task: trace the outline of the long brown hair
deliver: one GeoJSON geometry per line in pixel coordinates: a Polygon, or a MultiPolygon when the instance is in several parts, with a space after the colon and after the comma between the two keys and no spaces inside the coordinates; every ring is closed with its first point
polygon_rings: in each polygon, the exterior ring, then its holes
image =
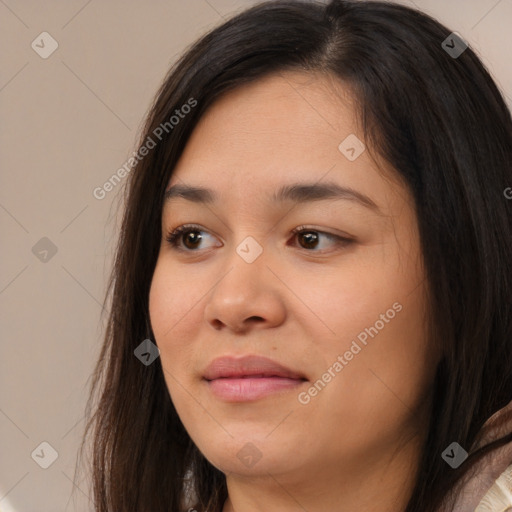
{"type": "Polygon", "coordinates": [[[148,296],[160,246],[163,195],[175,165],[201,115],[220,95],[261,77],[286,70],[319,71],[341,79],[355,96],[368,150],[374,151],[389,161],[409,187],[414,198],[429,289],[432,343],[443,348],[433,387],[433,408],[417,481],[406,512],[433,512],[458,481],[484,453],[512,440],[512,434],[474,453],[456,470],[448,466],[440,455],[453,440],[467,448],[472,447],[485,420],[512,400],[512,204],[502,192],[512,185],[512,122],[510,113],[492,78],[470,47],[455,58],[441,44],[452,32],[427,15],[400,5],[371,1],[334,0],[327,4],[286,0],[274,0],[250,8],[205,35],[184,54],[168,73],[149,113],[140,145],[148,145],[148,137],[157,144],[136,164],[127,178],[124,215],[106,300],[111,305],[104,342],[94,374],[87,409],[88,420],[81,453],[90,439],[94,499],[96,512],[177,512],[192,507],[199,511],[220,512],[227,495],[225,476],[203,457],[186,432],[174,408],[165,384],[160,358],[146,367],[133,353],[144,339],[154,340],[148,310],[148,296]],[[170,121],[178,108],[184,115],[170,121]]]}

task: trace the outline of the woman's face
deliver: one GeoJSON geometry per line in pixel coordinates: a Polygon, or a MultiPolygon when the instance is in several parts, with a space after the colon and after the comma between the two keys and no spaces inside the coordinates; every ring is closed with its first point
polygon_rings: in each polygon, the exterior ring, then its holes
{"type": "Polygon", "coordinates": [[[165,203],[162,218],[163,237],[150,292],[150,317],[170,396],[185,428],[201,452],[216,468],[233,475],[280,475],[282,480],[365,475],[385,461],[389,463],[399,446],[415,436],[435,368],[425,334],[425,286],[414,203],[408,191],[392,178],[392,171],[383,161],[377,166],[366,150],[361,152],[354,137],[363,138],[350,100],[338,83],[338,94],[327,77],[288,72],[266,78],[226,94],[206,112],[191,137],[168,185],[206,189],[210,192],[173,194],[165,203]],[[168,233],[185,224],[199,225],[176,238],[177,248],[165,239],[168,233]],[[260,356],[272,361],[262,362],[245,356],[260,356]]]}

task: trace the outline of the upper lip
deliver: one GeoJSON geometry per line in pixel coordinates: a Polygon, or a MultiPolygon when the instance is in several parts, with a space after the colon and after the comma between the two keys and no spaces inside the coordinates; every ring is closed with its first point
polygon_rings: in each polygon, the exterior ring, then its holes
{"type": "Polygon", "coordinates": [[[224,356],[215,359],[208,365],[203,374],[203,378],[207,380],[212,380],[220,378],[240,378],[253,376],[256,377],[270,377],[274,376],[295,379],[308,380],[300,373],[292,370],[268,358],[260,356],[244,356],[240,357],[228,356],[224,356]]]}

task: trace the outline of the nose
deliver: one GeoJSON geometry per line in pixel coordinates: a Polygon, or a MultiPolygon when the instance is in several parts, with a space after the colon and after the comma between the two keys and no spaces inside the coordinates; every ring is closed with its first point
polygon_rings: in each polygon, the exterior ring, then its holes
{"type": "Polygon", "coordinates": [[[270,269],[271,261],[266,257],[265,249],[258,258],[250,263],[244,260],[235,250],[227,262],[226,271],[209,293],[204,311],[205,320],[216,330],[223,329],[237,333],[244,333],[252,329],[263,329],[277,326],[284,322],[286,316],[285,301],[283,295],[283,284],[276,276],[276,268],[270,269]]]}

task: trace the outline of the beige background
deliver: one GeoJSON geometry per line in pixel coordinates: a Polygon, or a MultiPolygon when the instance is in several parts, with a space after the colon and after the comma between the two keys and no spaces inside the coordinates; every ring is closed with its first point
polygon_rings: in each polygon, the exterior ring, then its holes
{"type": "MultiPolygon", "coordinates": [[[[0,43],[3,50],[0,75],[0,162],[1,168],[0,217],[2,265],[0,271],[1,352],[0,357],[0,512],[45,512],[89,510],[86,496],[90,491],[86,480],[73,482],[76,451],[83,429],[83,415],[88,381],[102,337],[101,305],[114,245],[119,186],[100,201],[92,195],[131,155],[145,112],[167,69],[187,45],[227,16],[256,1],[230,0],[129,0],[50,0],[43,3],[39,0],[0,0],[0,43]],[[31,48],[31,43],[45,30],[58,42],[58,49],[45,60],[31,48]],[[48,469],[42,469],[31,456],[36,447],[42,461],[40,445],[45,440],[58,452],[58,457],[48,469]],[[45,236],[58,248],[56,254],[36,257],[31,248],[45,236]],[[77,486],[74,500],[69,500],[73,485],[77,486]]],[[[442,21],[469,41],[490,69],[512,108],[512,69],[510,64],[512,0],[401,0],[405,5],[414,5],[442,21]]]]}

